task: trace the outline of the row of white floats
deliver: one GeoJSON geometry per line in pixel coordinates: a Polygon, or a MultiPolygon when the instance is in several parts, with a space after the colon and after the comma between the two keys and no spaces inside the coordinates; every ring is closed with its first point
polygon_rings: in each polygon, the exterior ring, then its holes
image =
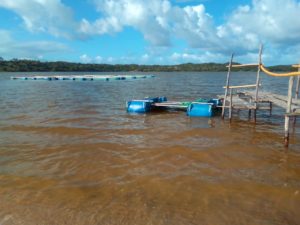
{"type": "Polygon", "coordinates": [[[14,76],[10,78],[13,80],[47,80],[51,81],[52,80],[69,80],[90,81],[97,80],[101,81],[118,80],[140,79],[151,78],[156,77],[153,75],[81,75],[71,76],[73,75],[63,76],[58,76],[54,75],[52,76],[14,76]]]}

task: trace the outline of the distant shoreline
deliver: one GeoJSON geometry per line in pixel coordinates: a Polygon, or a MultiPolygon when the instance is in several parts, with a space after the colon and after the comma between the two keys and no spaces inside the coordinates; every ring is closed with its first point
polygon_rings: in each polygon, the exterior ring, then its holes
{"type": "MultiPolygon", "coordinates": [[[[61,61],[53,62],[45,62],[30,60],[24,60],[15,59],[11,60],[0,60],[0,72],[223,72],[228,71],[226,67],[229,63],[203,63],[199,64],[189,63],[174,65],[149,65],[127,64],[92,64],[74,63],[61,61]]],[[[278,65],[274,66],[268,67],[270,70],[279,72],[296,71],[291,65],[278,65]]],[[[247,67],[240,69],[233,69],[233,71],[256,71],[256,67],[247,67]]]]}

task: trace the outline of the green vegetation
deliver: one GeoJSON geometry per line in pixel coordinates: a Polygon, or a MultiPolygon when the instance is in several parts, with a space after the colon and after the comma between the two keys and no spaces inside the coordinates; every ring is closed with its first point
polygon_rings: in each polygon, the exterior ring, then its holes
{"type": "MultiPolygon", "coordinates": [[[[216,72],[223,71],[227,71],[226,65],[229,63],[219,64],[221,63],[210,63],[196,64],[190,63],[175,65],[148,65],[126,64],[118,64],[114,65],[108,64],[93,64],[73,63],[60,61],[54,62],[43,62],[31,60],[18,60],[20,59],[5,60],[0,56],[0,72],[41,72],[43,71],[47,72],[52,71],[62,72],[67,71],[73,72],[77,71],[86,72],[127,72],[131,71],[150,72],[164,72],[187,71],[194,72],[209,71],[216,72]]],[[[268,68],[274,71],[294,71],[295,69],[288,65],[281,65],[279,66],[273,66],[268,68]]],[[[256,68],[252,67],[245,67],[247,68],[232,69],[235,71],[256,71],[256,68]]]]}

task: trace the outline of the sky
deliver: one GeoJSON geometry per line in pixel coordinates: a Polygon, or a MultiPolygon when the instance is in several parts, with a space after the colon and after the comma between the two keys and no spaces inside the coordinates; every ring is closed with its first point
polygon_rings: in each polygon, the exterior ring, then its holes
{"type": "Polygon", "coordinates": [[[258,59],[258,50],[261,43],[264,47],[263,56],[263,63],[267,65],[275,65],[294,64],[300,62],[300,0],[0,0],[0,56],[6,60],[14,58],[23,59],[31,59],[43,61],[63,61],[87,63],[132,64],[158,64],[171,65],[185,63],[204,63],[211,62],[224,63],[229,61],[231,53],[235,54],[234,61],[244,63],[255,63],[258,59]]]}

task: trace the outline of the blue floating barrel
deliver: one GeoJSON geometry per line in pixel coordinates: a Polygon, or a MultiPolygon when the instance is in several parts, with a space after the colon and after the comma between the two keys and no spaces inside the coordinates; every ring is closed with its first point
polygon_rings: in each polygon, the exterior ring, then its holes
{"type": "Polygon", "coordinates": [[[127,110],[128,112],[141,113],[145,113],[150,111],[151,110],[151,106],[153,102],[154,101],[148,100],[132,100],[127,102],[127,110]]]}
{"type": "Polygon", "coordinates": [[[162,102],[166,102],[167,101],[167,97],[163,96],[159,97],[158,98],[159,101],[157,101],[161,103],[162,102]]]}
{"type": "Polygon", "coordinates": [[[211,99],[207,102],[209,103],[213,103],[215,107],[216,106],[222,106],[222,100],[220,99],[211,99]]]}
{"type": "Polygon", "coordinates": [[[143,99],[146,100],[151,101],[155,103],[159,103],[167,101],[167,98],[165,96],[162,96],[158,97],[147,97],[143,99]]]}
{"type": "Polygon", "coordinates": [[[215,108],[213,103],[191,103],[187,109],[187,115],[191,117],[209,117],[213,116],[214,108],[215,108]]]}
{"type": "Polygon", "coordinates": [[[149,101],[156,103],[160,102],[159,101],[159,97],[147,97],[143,99],[149,101]]]}

